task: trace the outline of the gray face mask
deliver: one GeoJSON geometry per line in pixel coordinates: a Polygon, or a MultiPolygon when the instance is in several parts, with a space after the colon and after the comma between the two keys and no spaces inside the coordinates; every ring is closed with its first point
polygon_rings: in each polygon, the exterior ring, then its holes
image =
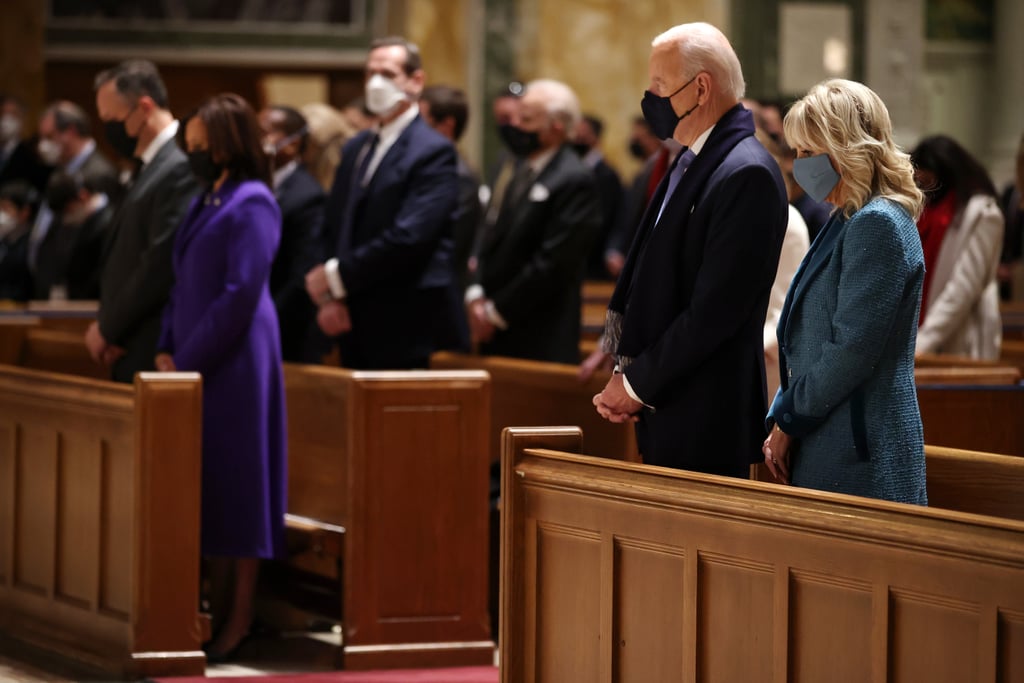
{"type": "Polygon", "coordinates": [[[793,176],[796,181],[813,200],[820,202],[824,201],[840,180],[840,176],[832,166],[828,154],[819,154],[814,156],[794,159],[793,176]]]}

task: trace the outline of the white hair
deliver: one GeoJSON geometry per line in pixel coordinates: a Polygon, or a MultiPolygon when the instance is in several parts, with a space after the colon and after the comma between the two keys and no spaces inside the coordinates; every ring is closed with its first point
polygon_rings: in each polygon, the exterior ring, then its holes
{"type": "Polygon", "coordinates": [[[745,84],[739,59],[725,35],[713,25],[702,22],[694,22],[675,26],[656,37],[652,42],[652,48],[668,44],[677,44],[684,64],[689,72],[683,76],[688,80],[702,71],[710,73],[715,84],[721,93],[730,95],[738,100],[745,95],[745,84]]]}
{"type": "Polygon", "coordinates": [[[524,97],[532,93],[542,100],[546,111],[551,118],[563,124],[567,133],[573,130],[582,117],[579,101],[573,90],[567,84],[551,79],[537,79],[526,84],[523,93],[524,97]]]}

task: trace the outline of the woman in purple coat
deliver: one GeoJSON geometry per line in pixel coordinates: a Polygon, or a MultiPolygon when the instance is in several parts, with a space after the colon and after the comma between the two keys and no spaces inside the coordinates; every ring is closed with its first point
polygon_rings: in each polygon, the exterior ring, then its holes
{"type": "Polygon", "coordinates": [[[166,308],[156,362],[159,371],[197,371],[203,375],[202,554],[209,559],[215,597],[219,583],[226,584],[223,610],[213,605],[215,637],[206,647],[209,661],[229,659],[248,632],[252,618],[252,601],[260,559],[276,557],[283,547],[286,482],[285,408],[278,323],[268,284],[281,230],[280,210],[268,186],[269,166],[261,150],[258,122],[250,106],[236,94],[220,94],[206,101],[187,123],[185,138],[190,164],[206,191],[194,200],[175,236],[173,262],[176,281],[166,308]]]}

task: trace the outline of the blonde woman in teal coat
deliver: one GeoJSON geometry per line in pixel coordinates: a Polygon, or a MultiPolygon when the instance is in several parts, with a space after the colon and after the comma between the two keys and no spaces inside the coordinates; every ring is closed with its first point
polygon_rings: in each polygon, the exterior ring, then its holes
{"type": "Polygon", "coordinates": [[[787,141],[797,152],[794,177],[811,197],[836,205],[832,217],[816,238],[790,286],[778,326],[781,386],[768,412],[769,435],[763,446],[765,462],[777,479],[798,486],[909,503],[926,504],[924,439],[914,380],[914,351],[925,263],[915,221],[922,207],[922,195],[915,185],[910,159],[893,143],[891,123],[885,105],[872,90],[859,83],[834,78],[816,86],[793,106],[783,122],[787,141]]]}

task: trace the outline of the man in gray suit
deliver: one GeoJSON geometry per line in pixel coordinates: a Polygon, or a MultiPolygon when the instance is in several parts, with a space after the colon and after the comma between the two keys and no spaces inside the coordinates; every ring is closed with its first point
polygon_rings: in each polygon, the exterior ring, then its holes
{"type": "Polygon", "coordinates": [[[95,81],[97,109],[109,143],[121,156],[138,159],[141,167],[123,199],[112,228],[112,237],[102,275],[98,320],[86,331],[85,342],[92,358],[111,367],[114,381],[131,382],[136,372],[152,370],[163,309],[173,282],[172,253],[174,235],[184,212],[198,189],[187,159],[174,140],[179,125],[168,109],[167,91],[154,64],[141,60],[130,60],[99,74],[95,81]]]}

